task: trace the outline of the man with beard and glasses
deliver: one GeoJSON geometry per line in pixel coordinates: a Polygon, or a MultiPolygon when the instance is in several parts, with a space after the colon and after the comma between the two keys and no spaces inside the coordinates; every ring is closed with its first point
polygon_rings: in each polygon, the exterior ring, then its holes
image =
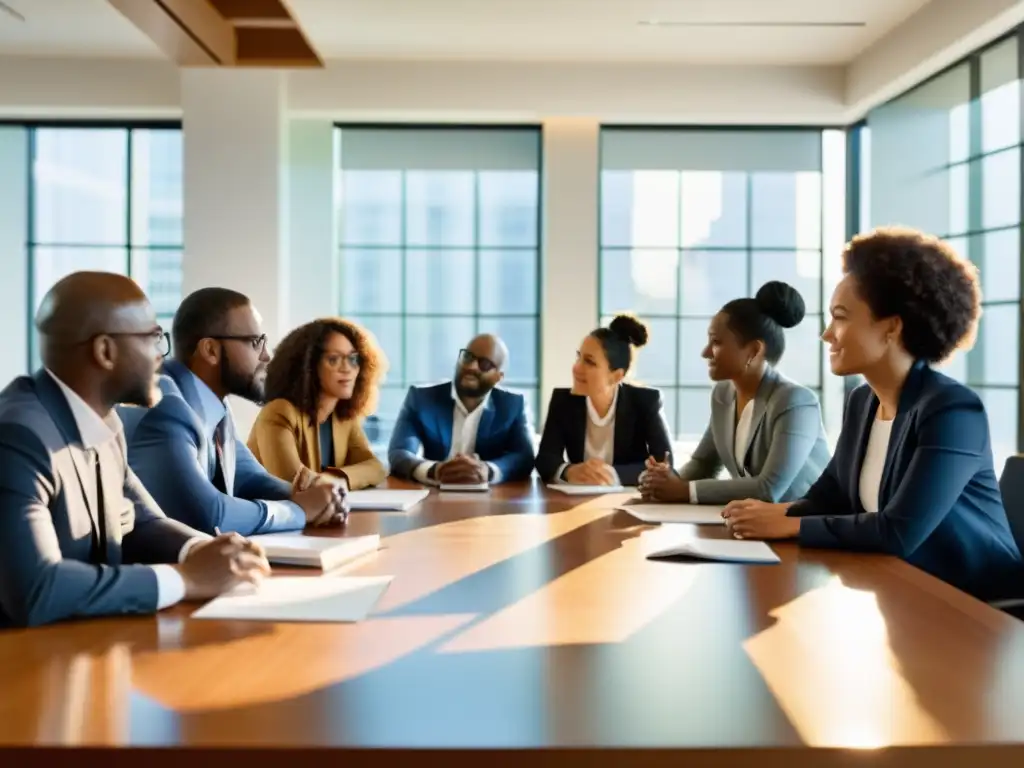
{"type": "Polygon", "coordinates": [[[245,535],[302,529],[306,525],[320,526],[344,522],[348,514],[344,488],[314,483],[315,475],[301,472],[290,484],[271,475],[257,462],[243,440],[238,438],[226,399],[230,394],[262,404],[269,353],[257,312],[245,295],[224,288],[204,288],[183,299],[172,326],[173,359],[165,361],[160,386],[164,397],[138,420],[129,439],[129,463],[160,505],[177,519],[202,531],[232,531],[245,535]]]}
{"type": "Polygon", "coordinates": [[[465,485],[520,480],[530,477],[534,459],[533,444],[524,397],[495,387],[503,380],[509,352],[501,339],[491,334],[475,337],[459,354],[454,380],[433,386],[411,388],[403,404],[390,441],[388,454],[391,472],[396,477],[412,479],[425,484],[465,485]]]}
{"type": "Polygon", "coordinates": [[[234,533],[213,538],[166,517],[127,464],[123,427],[114,409],[116,403],[150,404],[158,365],[167,350],[167,335],[157,324],[150,302],[132,279],[111,273],[77,272],[57,282],[44,297],[36,318],[44,368],[32,376],[17,378],[0,393],[0,626],[35,626],[71,618],[151,613],[179,602],[213,597],[242,583],[258,583],[270,570],[261,548],[234,533]]]}

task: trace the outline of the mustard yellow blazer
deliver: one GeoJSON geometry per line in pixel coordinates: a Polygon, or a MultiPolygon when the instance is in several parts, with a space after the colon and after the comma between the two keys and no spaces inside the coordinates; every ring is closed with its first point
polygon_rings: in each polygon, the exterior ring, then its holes
{"type": "MultiPolygon", "coordinates": [[[[321,455],[318,424],[311,424],[311,419],[286,399],[276,399],[266,404],[261,410],[251,431],[247,445],[258,461],[273,475],[290,482],[302,465],[321,475],[321,455]]],[[[335,466],[328,468],[327,473],[347,478],[350,489],[355,490],[378,484],[386,479],[385,467],[374,455],[364,432],[356,419],[341,420],[335,415],[331,415],[335,466]]]]}

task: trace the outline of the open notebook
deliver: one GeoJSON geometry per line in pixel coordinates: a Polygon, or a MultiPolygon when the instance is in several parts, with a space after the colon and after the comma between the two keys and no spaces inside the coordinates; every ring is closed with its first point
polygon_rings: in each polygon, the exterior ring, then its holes
{"type": "Polygon", "coordinates": [[[353,622],[362,620],[370,613],[390,584],[393,576],[350,577],[328,576],[283,576],[269,578],[256,587],[248,585],[240,587],[213,600],[193,613],[191,618],[292,622],[353,622]]]}
{"type": "Polygon", "coordinates": [[[699,538],[693,535],[693,530],[687,526],[666,525],[659,528],[642,534],[639,539],[641,549],[647,559],[685,557],[713,561],[758,564],[780,563],[778,555],[764,542],[732,539],[717,539],[699,538]]]}
{"type": "Polygon", "coordinates": [[[261,545],[264,549],[270,562],[275,564],[301,566],[320,568],[325,571],[333,569],[380,548],[380,536],[376,534],[356,537],[340,537],[307,536],[300,533],[276,533],[250,536],[250,540],[261,545]]]}
{"type": "Polygon", "coordinates": [[[706,505],[674,504],[646,503],[638,501],[615,508],[627,513],[644,523],[657,524],[687,523],[701,525],[724,525],[725,522],[721,515],[723,507],[706,505]]]}
{"type": "Polygon", "coordinates": [[[350,491],[347,495],[351,511],[407,511],[423,501],[429,494],[429,489],[396,490],[386,489],[369,489],[365,490],[350,491]]]}
{"type": "Polygon", "coordinates": [[[583,485],[579,485],[564,483],[553,483],[547,485],[548,488],[570,496],[582,496],[601,495],[617,493],[623,493],[632,490],[636,490],[621,486],[583,485]]]}

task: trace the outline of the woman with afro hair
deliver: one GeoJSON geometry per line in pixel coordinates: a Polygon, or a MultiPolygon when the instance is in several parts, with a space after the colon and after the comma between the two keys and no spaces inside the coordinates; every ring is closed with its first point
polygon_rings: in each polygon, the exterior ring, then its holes
{"type": "Polygon", "coordinates": [[[338,318],[325,318],[310,322],[290,332],[279,345],[268,367],[266,383],[266,402],[252,429],[247,446],[271,474],[292,482],[304,467],[324,480],[342,480],[350,490],[356,490],[381,483],[387,475],[383,464],[373,453],[359,421],[375,409],[380,381],[387,367],[386,359],[371,334],[354,323],[338,318]]]}
{"type": "Polygon", "coordinates": [[[1024,567],[1003,507],[994,466],[986,411],[977,393],[932,368],[972,342],[981,311],[977,269],[937,238],[903,228],[883,228],[853,238],[843,253],[843,276],[830,301],[831,321],[822,338],[828,345],[832,373],[844,376],[859,374],[867,381],[850,395],[835,454],[820,478],[799,501],[789,504],[769,504],[751,500],[732,503],[722,512],[734,537],[746,539],[797,538],[802,546],[892,554],[982,600],[1019,597],[1024,587],[1024,567]]]}

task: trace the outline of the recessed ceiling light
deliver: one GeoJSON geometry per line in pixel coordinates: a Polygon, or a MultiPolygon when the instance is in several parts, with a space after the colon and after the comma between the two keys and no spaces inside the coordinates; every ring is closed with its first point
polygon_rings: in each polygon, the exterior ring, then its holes
{"type": "Polygon", "coordinates": [[[721,27],[778,28],[820,28],[824,27],[837,28],[853,28],[866,26],[866,22],[860,21],[667,21],[651,19],[637,21],[637,26],[654,27],[692,27],[696,28],[721,27]]]}

